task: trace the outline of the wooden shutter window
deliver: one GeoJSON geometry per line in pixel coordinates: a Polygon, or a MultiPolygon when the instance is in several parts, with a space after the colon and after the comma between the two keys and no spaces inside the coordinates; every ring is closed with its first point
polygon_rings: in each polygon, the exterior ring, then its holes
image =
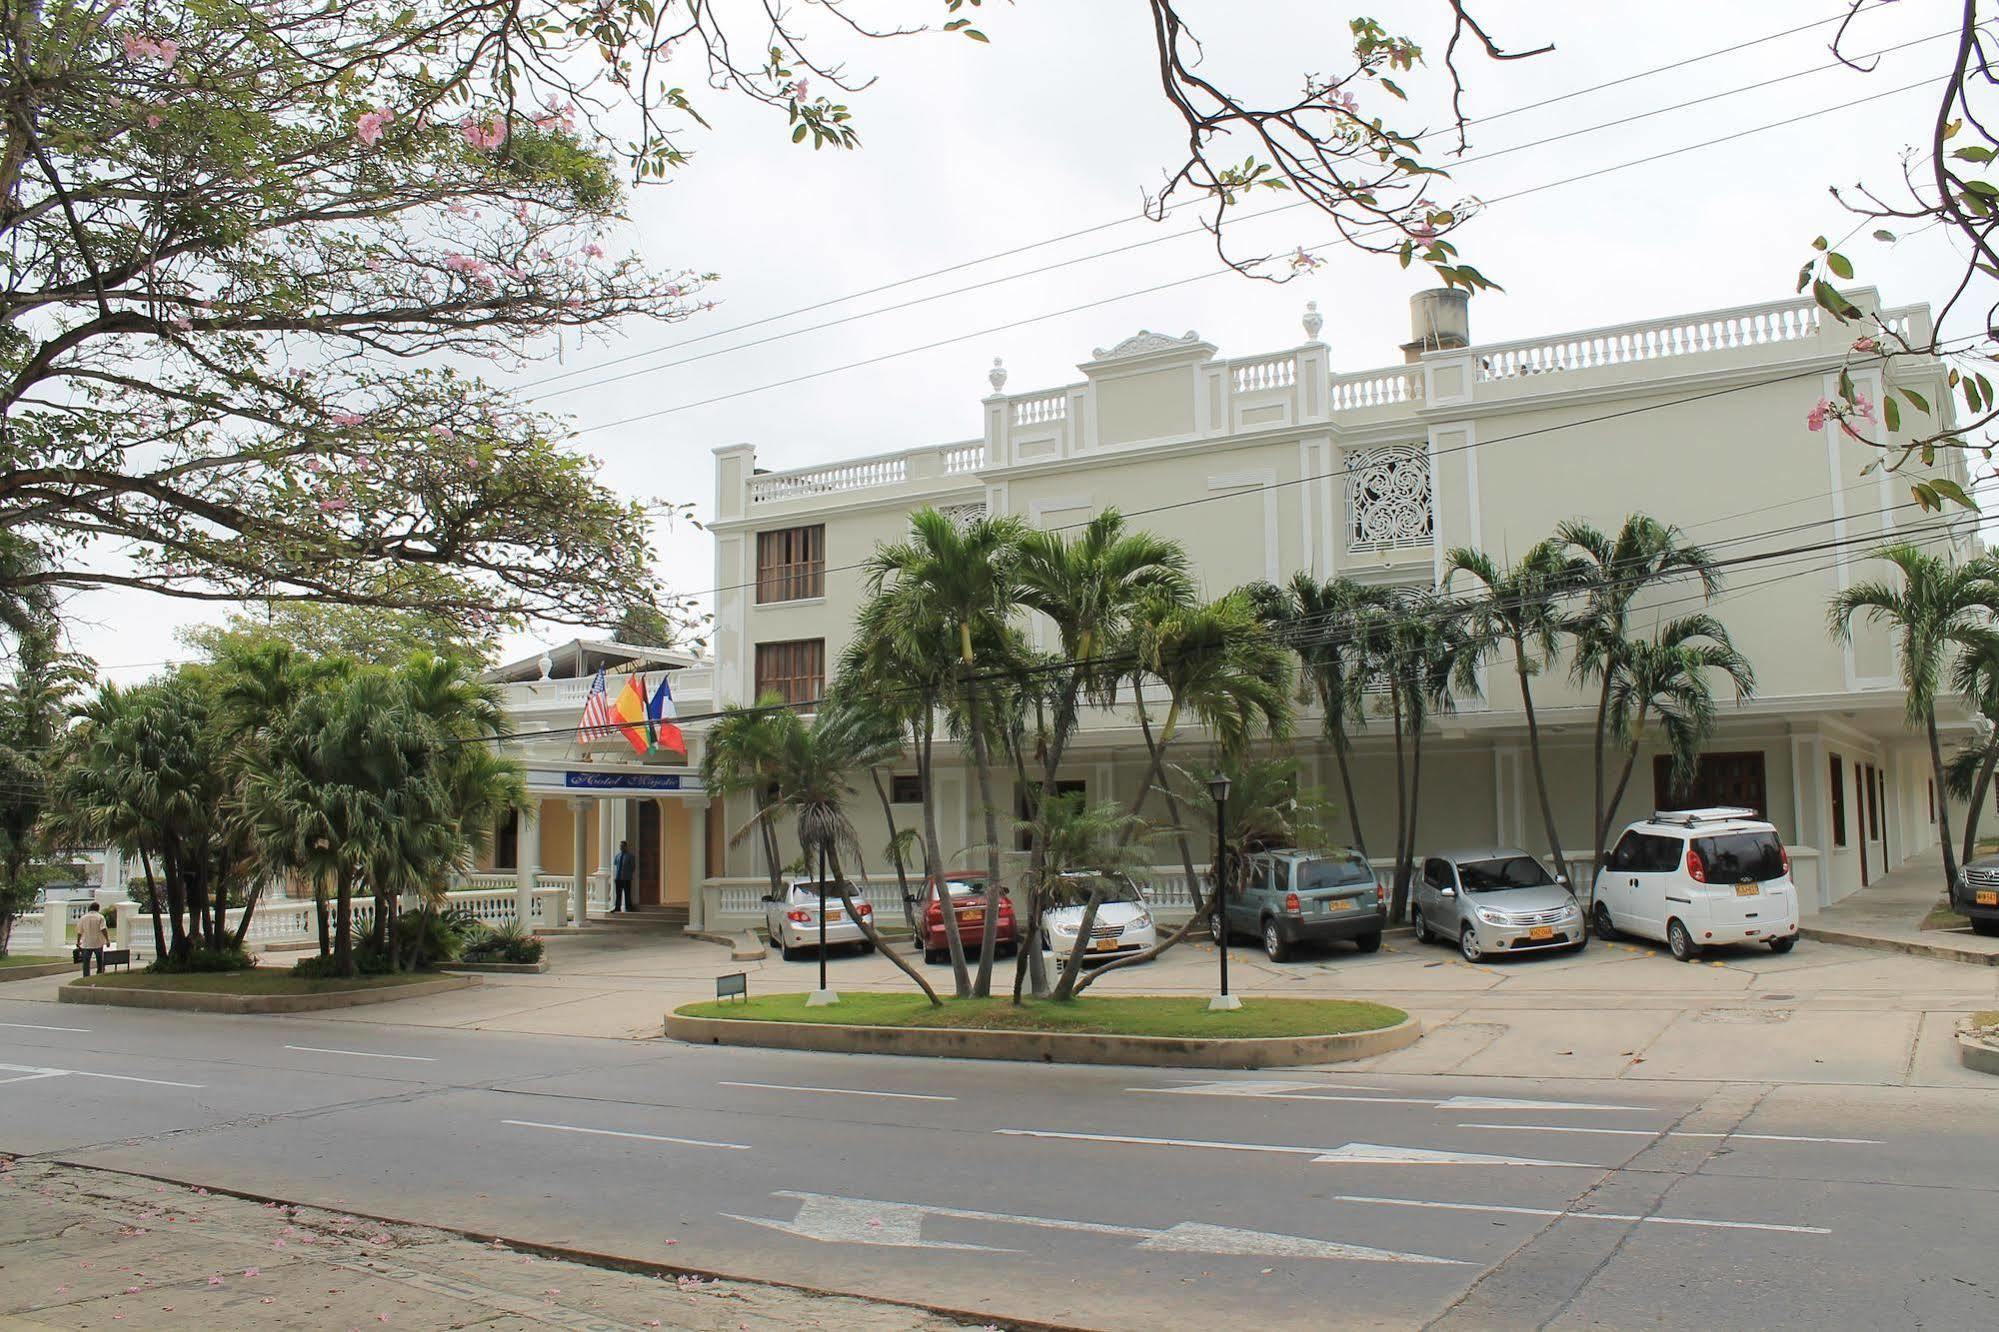
{"type": "Polygon", "coordinates": [[[825,526],[819,524],[758,533],[757,541],[757,602],[762,604],[820,597],[824,595],[825,549],[825,526]]]}
{"type": "Polygon", "coordinates": [[[757,644],[755,661],[756,691],[759,697],[768,691],[777,693],[786,703],[797,705],[811,704],[820,698],[824,690],[824,639],[813,639],[757,644]]]}

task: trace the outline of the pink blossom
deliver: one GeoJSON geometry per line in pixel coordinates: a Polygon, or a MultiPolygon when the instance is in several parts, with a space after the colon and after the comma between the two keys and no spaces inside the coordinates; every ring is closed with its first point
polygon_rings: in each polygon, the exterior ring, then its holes
{"type": "Polygon", "coordinates": [[[1875,419],[1875,411],[1873,403],[1865,394],[1856,392],[1852,405],[1848,414],[1870,422],[1875,419]]]}
{"type": "Polygon", "coordinates": [[[127,59],[136,62],[145,61],[159,64],[163,69],[170,69],[177,59],[178,51],[177,43],[170,39],[155,39],[142,35],[133,35],[122,38],[123,51],[127,59]]]}
{"type": "Polygon", "coordinates": [[[529,204],[525,201],[520,201],[515,204],[514,214],[518,220],[525,222],[529,219],[530,213],[529,204]]]}
{"type": "Polygon", "coordinates": [[[149,128],[158,129],[163,122],[162,117],[156,113],[150,113],[146,118],[146,123],[149,128]]]}
{"type": "Polygon", "coordinates": [[[578,297],[569,297],[564,302],[565,308],[572,309],[580,309],[584,302],[578,297]]]}
{"type": "Polygon", "coordinates": [[[208,1285],[211,1287],[221,1287],[224,1283],[223,1278],[219,1275],[211,1275],[208,1279],[208,1285]]]}
{"type": "Polygon", "coordinates": [[[252,1278],[260,1276],[260,1268],[253,1266],[245,1269],[243,1275],[247,1278],[252,1278]]]}
{"type": "Polygon", "coordinates": [[[1307,252],[1301,245],[1295,251],[1290,260],[1291,265],[1296,271],[1307,272],[1322,266],[1325,261],[1307,252]]]}
{"type": "Polygon", "coordinates": [[[190,331],[193,326],[189,318],[177,315],[172,317],[168,322],[176,329],[182,331],[190,331]]]}
{"type": "Polygon", "coordinates": [[[447,254],[442,263],[450,271],[461,273],[470,278],[476,278],[485,273],[487,266],[485,262],[474,257],[458,253],[447,254]]]}
{"type": "Polygon", "coordinates": [[[797,80],[787,88],[787,93],[792,99],[801,102],[806,99],[808,92],[808,80],[802,78],[797,80]]]}
{"type": "Polygon", "coordinates": [[[469,215],[471,211],[469,207],[462,203],[454,202],[447,207],[447,213],[454,216],[465,216],[469,215]]]}
{"type": "MultiPolygon", "coordinates": [[[[334,513],[343,512],[349,509],[350,505],[349,501],[343,498],[330,498],[319,502],[318,507],[323,513],[334,513]]],[[[311,1244],[315,1242],[311,1236],[304,1236],[302,1242],[311,1244]]],[[[284,1246],[284,1241],[280,1240],[275,1243],[280,1247],[284,1246]]]]}
{"type": "Polygon", "coordinates": [[[1330,89],[1327,94],[1326,99],[1329,106],[1335,109],[1341,110],[1357,118],[1360,114],[1357,102],[1352,93],[1344,89],[1330,89]]]}
{"type": "Polygon", "coordinates": [[[1862,335],[1853,341],[1852,350],[1860,352],[1872,352],[1878,349],[1879,343],[1875,337],[1868,335],[1862,335]]]}
{"type": "Polygon", "coordinates": [[[368,271],[375,272],[379,272],[383,270],[384,266],[383,262],[379,257],[371,256],[364,261],[364,266],[368,271]]]}
{"type": "Polygon", "coordinates": [[[1827,399],[1821,398],[1812,408],[1808,414],[1807,421],[1808,428],[1814,432],[1821,432],[1832,409],[1832,405],[1827,399]]]}
{"type": "Polygon", "coordinates": [[[460,132],[466,143],[476,149],[485,150],[495,149],[505,142],[508,130],[506,122],[503,118],[495,116],[481,122],[468,117],[460,123],[460,132]]]}
{"type": "Polygon", "coordinates": [[[387,124],[394,119],[394,111],[385,107],[378,107],[361,115],[357,123],[357,136],[363,144],[371,146],[379,141],[387,124]]]}
{"type": "Polygon", "coordinates": [[[605,252],[602,247],[593,242],[588,244],[584,247],[584,253],[591,258],[600,258],[604,256],[605,252]]]}
{"type": "Polygon", "coordinates": [[[430,427],[429,432],[434,437],[447,440],[455,438],[456,433],[451,427],[441,424],[435,424],[430,427]]]}
{"type": "Polygon", "coordinates": [[[328,418],[333,424],[344,427],[351,427],[361,425],[364,419],[361,415],[353,412],[342,411],[333,414],[328,418]]]}

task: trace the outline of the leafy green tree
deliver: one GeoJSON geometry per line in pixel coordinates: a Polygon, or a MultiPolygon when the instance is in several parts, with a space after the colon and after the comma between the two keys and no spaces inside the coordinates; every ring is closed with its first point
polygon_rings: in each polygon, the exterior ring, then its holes
{"type": "Polygon", "coordinates": [[[767,691],[751,706],[728,704],[705,735],[701,767],[704,788],[722,800],[745,793],[751,797],[752,816],[731,835],[731,844],[738,844],[754,830],[763,848],[771,895],[781,895],[783,860],[777,838],[778,780],[783,753],[792,733],[804,725],[777,693],[767,691]]]}
{"type": "Polygon", "coordinates": [[[1568,627],[1574,647],[1570,673],[1578,684],[1596,684],[1598,696],[1593,732],[1593,870],[1602,864],[1616,810],[1607,802],[1608,760],[1613,744],[1611,699],[1630,634],[1631,611],[1641,593],[1671,578],[1694,577],[1707,597],[1719,589],[1720,579],[1708,550],[1688,542],[1682,530],[1639,512],[1627,516],[1613,536],[1584,521],[1565,522],[1557,528],[1557,539],[1571,551],[1588,592],[1581,609],[1571,617],[1568,627]]]}
{"type": "Polygon", "coordinates": [[[1586,572],[1581,560],[1566,555],[1561,542],[1551,539],[1536,544],[1504,571],[1487,554],[1464,546],[1452,549],[1445,557],[1445,586],[1460,573],[1476,580],[1480,591],[1470,608],[1471,658],[1482,665],[1504,647],[1510,652],[1528,729],[1529,749],[1550,857],[1566,878],[1570,873],[1554,815],[1530,680],[1557,656],[1568,625],[1565,598],[1582,587],[1586,572]]]}
{"type": "Polygon", "coordinates": [[[1041,878],[1030,885],[1036,897],[1047,900],[1066,875],[1087,876],[1089,887],[1075,942],[1054,982],[1051,997],[1059,1003],[1072,999],[1115,963],[1108,963],[1085,975],[1084,966],[1096,916],[1105,896],[1106,877],[1120,880],[1137,867],[1141,856],[1134,845],[1145,829],[1142,820],[1114,800],[1087,803],[1080,795],[1050,795],[1043,803],[1046,810],[1035,817],[1045,825],[1048,853],[1038,873],[1041,878]]]}
{"type": "Polygon", "coordinates": [[[50,855],[57,850],[48,818],[55,758],[62,740],[72,698],[93,681],[88,660],[59,649],[53,629],[44,622],[32,625],[16,639],[13,672],[0,686],[0,956],[5,956],[16,916],[32,907],[51,877],[50,855]]]}
{"type": "Polygon", "coordinates": [[[351,606],[328,602],[270,603],[256,612],[236,612],[221,624],[190,627],[179,632],[181,640],[207,658],[220,659],[235,645],[270,643],[286,646],[308,660],[344,659],[361,664],[397,666],[419,651],[460,659],[482,666],[491,664],[498,642],[491,628],[475,628],[465,620],[419,610],[351,606]]]}
{"type": "Polygon", "coordinates": [[[1300,702],[1314,696],[1320,708],[1323,732],[1332,745],[1346,805],[1351,844],[1365,858],[1367,853],[1359,803],[1351,772],[1352,732],[1367,725],[1366,674],[1356,656],[1356,627],[1362,614],[1383,609],[1392,597],[1387,589],[1365,585],[1340,575],[1322,582],[1301,570],[1283,587],[1259,581],[1246,589],[1262,620],[1296,652],[1301,662],[1300,702]]]}
{"type": "Polygon", "coordinates": [[[1982,725],[1974,737],[1964,742],[1946,763],[1947,788],[1952,796],[1965,802],[1966,815],[1961,854],[1962,863],[1975,858],[1980,823],[1995,771],[1999,766],[1999,634],[1981,633],[1969,638],[1952,667],[1952,688],[1967,701],[1982,725]]]}
{"type": "Polygon", "coordinates": [[[989,736],[982,710],[981,668],[994,669],[1002,663],[978,659],[976,644],[1005,642],[1007,625],[1018,605],[1017,564],[1025,525],[1013,516],[982,515],[962,525],[928,506],[911,515],[909,532],[901,541],[877,547],[864,564],[868,598],[881,600],[893,615],[914,626],[946,628],[950,637],[924,645],[931,652],[954,653],[984,821],[988,859],[987,902],[973,996],[988,997],[995,954],[1001,888],[998,810],[993,797],[989,736]]]}
{"type": "Polygon", "coordinates": [[[1828,610],[1829,628],[1836,642],[1850,642],[1855,619],[1884,626],[1894,633],[1908,723],[1926,731],[1936,792],[1935,812],[1947,894],[1956,900],[1958,868],[1950,827],[1948,784],[1935,718],[1937,694],[1953,657],[1961,648],[1980,648],[1991,617],[1999,611],[1999,565],[1984,557],[1958,564],[1909,543],[1886,546],[1875,554],[1895,568],[1894,578],[1866,580],[1843,589],[1832,598],[1828,610]]]}

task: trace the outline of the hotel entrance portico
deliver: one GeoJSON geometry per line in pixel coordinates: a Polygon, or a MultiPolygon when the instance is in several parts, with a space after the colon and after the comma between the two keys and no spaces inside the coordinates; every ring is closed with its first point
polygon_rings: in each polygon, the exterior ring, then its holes
{"type": "Polygon", "coordinates": [[[696,887],[705,875],[707,855],[707,799],[698,774],[691,770],[599,764],[555,765],[531,762],[525,772],[529,806],[495,838],[492,871],[514,873],[519,919],[533,919],[532,904],[537,889],[564,888],[567,923],[585,925],[593,913],[608,910],[612,900],[612,860],[621,842],[629,842],[638,864],[634,878],[634,906],[656,910],[665,921],[701,928],[701,896],[696,887]]]}

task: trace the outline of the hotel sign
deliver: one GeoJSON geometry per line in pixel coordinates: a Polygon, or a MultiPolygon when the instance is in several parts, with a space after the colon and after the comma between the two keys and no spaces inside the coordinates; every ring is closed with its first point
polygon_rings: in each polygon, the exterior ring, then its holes
{"type": "Polygon", "coordinates": [[[544,770],[528,772],[529,783],[536,787],[558,787],[574,790],[701,793],[703,789],[699,779],[687,774],[602,770],[580,770],[570,769],[558,772],[544,770]]]}

